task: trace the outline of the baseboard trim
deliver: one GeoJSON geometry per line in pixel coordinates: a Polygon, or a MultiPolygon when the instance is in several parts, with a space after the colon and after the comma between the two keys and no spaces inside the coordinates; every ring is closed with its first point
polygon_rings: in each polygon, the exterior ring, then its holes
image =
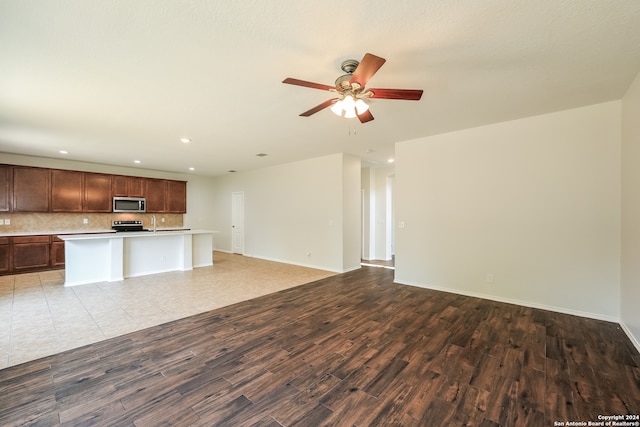
{"type": "Polygon", "coordinates": [[[266,257],[244,254],[244,256],[259,259],[286,264],[294,265],[302,267],[315,269],[319,270],[328,271],[339,274],[350,270],[343,271],[335,269],[331,269],[324,266],[320,266],[312,264],[294,262],[289,260],[285,260],[276,258],[266,257]]]}
{"type": "Polygon", "coordinates": [[[497,296],[454,289],[437,287],[427,285],[403,280],[396,277],[395,282],[401,284],[456,294],[472,297],[485,299],[494,301],[550,311],[582,317],[611,322],[620,324],[620,319],[618,318],[596,313],[587,312],[561,307],[553,306],[514,299],[499,297],[497,296]]]}
{"type": "Polygon", "coordinates": [[[639,353],[640,353],[640,340],[634,336],[632,332],[623,321],[620,321],[619,324],[634,346],[639,353]]]}

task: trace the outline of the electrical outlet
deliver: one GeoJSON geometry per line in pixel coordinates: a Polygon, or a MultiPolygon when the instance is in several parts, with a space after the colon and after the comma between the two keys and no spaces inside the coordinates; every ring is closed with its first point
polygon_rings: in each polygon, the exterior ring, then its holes
{"type": "Polygon", "coordinates": [[[4,225],[4,219],[0,219],[0,225],[4,225]]]}
{"type": "Polygon", "coordinates": [[[88,222],[88,218],[83,218],[83,224],[88,224],[89,220],[88,222]]]}
{"type": "Polygon", "coordinates": [[[9,220],[8,218],[4,220],[4,224],[6,225],[10,225],[11,222],[10,219],[9,220]]]}
{"type": "Polygon", "coordinates": [[[486,278],[486,282],[489,283],[493,283],[494,279],[493,277],[493,273],[487,273],[486,278]]]}

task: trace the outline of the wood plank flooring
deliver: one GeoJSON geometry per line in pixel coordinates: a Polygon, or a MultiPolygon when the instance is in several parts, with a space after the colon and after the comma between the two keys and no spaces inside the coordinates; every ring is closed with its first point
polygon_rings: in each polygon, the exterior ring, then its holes
{"type": "Polygon", "coordinates": [[[616,324],[396,284],[391,270],[371,267],[358,270],[19,365],[0,370],[0,425],[139,426],[390,426],[553,426],[555,421],[596,421],[599,415],[640,414],[640,355],[616,324]]]}

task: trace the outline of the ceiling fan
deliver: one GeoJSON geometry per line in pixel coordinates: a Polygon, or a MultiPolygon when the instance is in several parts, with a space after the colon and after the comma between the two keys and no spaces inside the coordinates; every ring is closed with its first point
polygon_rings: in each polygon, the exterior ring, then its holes
{"type": "Polygon", "coordinates": [[[338,97],[330,99],[299,115],[307,117],[329,107],[336,114],[348,118],[358,117],[361,122],[365,123],[374,119],[365,100],[369,98],[407,100],[420,100],[423,90],[390,89],[370,88],[365,90],[365,86],[371,77],[379,70],[386,60],[367,52],[360,62],[350,59],[342,62],[341,69],[346,73],[336,79],[335,86],[314,83],[292,78],[286,78],[283,83],[324,90],[337,93],[338,97]]]}

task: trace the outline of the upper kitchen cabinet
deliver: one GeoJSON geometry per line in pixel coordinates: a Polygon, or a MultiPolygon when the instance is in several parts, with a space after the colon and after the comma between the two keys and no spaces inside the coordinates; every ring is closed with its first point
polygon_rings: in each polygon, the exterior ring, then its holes
{"type": "Polygon", "coordinates": [[[167,181],[167,190],[166,211],[169,213],[186,213],[186,182],[182,181],[167,181]]]}
{"type": "Polygon", "coordinates": [[[112,176],[106,174],[88,173],[84,173],[83,212],[112,212],[112,198],[111,194],[112,186],[112,176]]]}
{"type": "Polygon", "coordinates": [[[146,212],[157,213],[166,212],[166,204],[167,182],[166,180],[148,178],[145,180],[146,188],[146,212]]]}
{"type": "Polygon", "coordinates": [[[56,170],[51,170],[51,212],[83,212],[83,173],[78,171],[56,170]]]}
{"type": "Polygon", "coordinates": [[[129,176],[115,175],[112,178],[112,195],[115,197],[145,197],[145,178],[129,176]]]}
{"type": "Polygon", "coordinates": [[[10,210],[11,192],[12,187],[11,182],[11,167],[7,165],[0,165],[0,212],[7,212],[10,210]]]}
{"type": "Polygon", "coordinates": [[[145,185],[146,179],[144,178],[136,177],[128,176],[128,197],[145,197],[146,195],[145,193],[146,189],[145,185]]]}
{"type": "Polygon", "coordinates": [[[48,212],[50,207],[49,203],[50,197],[50,170],[38,168],[17,166],[13,166],[13,203],[12,210],[15,212],[48,212]]]}

